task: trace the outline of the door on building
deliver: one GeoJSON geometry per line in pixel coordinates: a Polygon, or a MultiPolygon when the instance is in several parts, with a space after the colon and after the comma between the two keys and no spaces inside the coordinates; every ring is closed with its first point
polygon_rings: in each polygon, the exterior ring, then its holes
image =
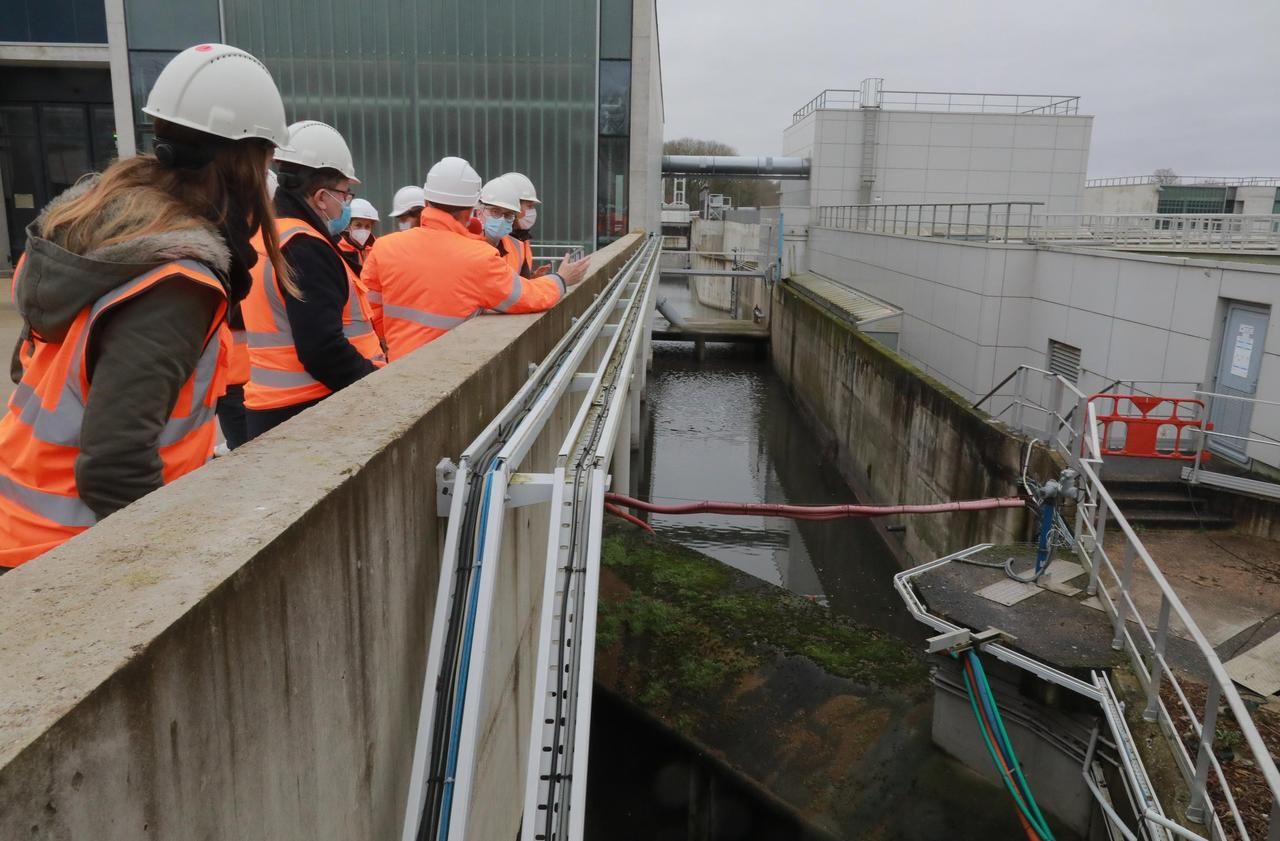
{"type": "Polygon", "coordinates": [[[36,217],[45,204],[89,172],[102,170],[116,154],[113,108],[110,104],[0,104],[0,179],[3,183],[5,213],[9,231],[9,253],[15,262],[25,245],[25,229],[36,217]]]}
{"type": "Polygon", "coordinates": [[[1232,461],[1243,464],[1248,461],[1247,442],[1237,439],[1249,436],[1252,416],[1252,405],[1248,400],[1230,399],[1236,397],[1252,399],[1256,394],[1269,317],[1269,309],[1236,303],[1228,305],[1214,391],[1222,396],[1213,399],[1210,416],[1215,432],[1237,437],[1210,436],[1208,446],[1211,451],[1232,461]]]}

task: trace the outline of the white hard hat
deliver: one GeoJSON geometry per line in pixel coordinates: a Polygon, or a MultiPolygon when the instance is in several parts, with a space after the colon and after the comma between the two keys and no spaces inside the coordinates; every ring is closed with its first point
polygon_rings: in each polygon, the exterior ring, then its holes
{"type": "Polygon", "coordinates": [[[376,209],[368,200],[361,198],[354,198],[351,202],[352,219],[363,219],[377,222],[381,219],[376,209]]]}
{"type": "Polygon", "coordinates": [[[516,172],[510,172],[501,177],[508,178],[518,185],[520,200],[540,204],[533,182],[524,174],[516,172]]]}
{"type": "Polygon", "coordinates": [[[328,168],[336,170],[349,180],[359,183],[354,167],[353,157],[345,140],[335,128],[322,122],[310,120],[297,122],[289,126],[289,149],[276,152],[275,161],[292,163],[313,169],[328,168]]]}
{"type": "Polygon", "coordinates": [[[426,203],[423,187],[415,185],[410,185],[401,188],[396,192],[393,200],[392,217],[399,217],[415,209],[419,210],[423,209],[426,203]]]}
{"type": "Polygon", "coordinates": [[[278,188],[278,175],[272,170],[268,169],[266,173],[266,184],[269,196],[273,199],[278,188]]]}
{"type": "Polygon", "coordinates": [[[424,187],[424,197],[427,202],[454,207],[472,207],[479,199],[482,180],[479,175],[466,160],[458,157],[447,157],[434,164],[427,175],[424,187]]]}
{"type": "Polygon", "coordinates": [[[155,118],[220,137],[236,140],[251,138],[264,138],[280,148],[288,145],[288,132],[282,98],[267,68],[251,54],[237,48],[221,44],[202,44],[188,48],[173,57],[160,73],[153,86],[143,112],[155,118]]]}
{"type": "Polygon", "coordinates": [[[495,206],[518,213],[521,211],[520,202],[520,185],[505,175],[488,181],[482,188],[480,194],[480,202],[485,205],[495,206]]]}

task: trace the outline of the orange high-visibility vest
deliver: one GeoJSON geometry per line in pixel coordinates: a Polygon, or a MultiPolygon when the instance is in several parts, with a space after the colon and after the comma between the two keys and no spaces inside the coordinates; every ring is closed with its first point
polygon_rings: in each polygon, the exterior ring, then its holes
{"type": "MultiPolygon", "coordinates": [[[[259,232],[251,240],[260,257],[252,270],[253,286],[241,306],[248,340],[250,376],[245,388],[246,409],[261,410],[286,407],[328,396],[332,391],[308,373],[298,357],[284,299],[285,292],[279,284],[259,232]]],[[[348,279],[349,293],[342,317],[343,332],[351,344],[361,355],[380,366],[385,364],[381,343],[372,322],[364,284],[335,249],[335,254],[342,265],[348,279]]],[[[332,242],[318,233],[304,220],[288,217],[275,219],[281,249],[295,236],[312,236],[332,246],[332,242]]]]}
{"type": "Polygon", "coordinates": [[[88,377],[88,347],[94,325],[107,311],[176,276],[216,291],[223,298],[204,338],[205,344],[194,371],[183,386],[158,443],[166,484],[204,464],[212,455],[217,435],[214,406],[225,390],[226,352],[231,340],[224,321],[227,307],[224,287],[215,274],[198,262],[183,260],[162,265],[105,294],[78,314],[61,342],[51,343],[32,336],[30,353],[23,353],[23,376],[9,402],[8,413],[0,423],[0,566],[15,567],[57,546],[96,523],[96,515],[78,496],[75,469],[84,415],[92,385],[88,377]]]}
{"type": "Polygon", "coordinates": [[[390,359],[396,360],[439,337],[487,308],[506,313],[526,313],[550,309],[564,296],[565,286],[557,274],[526,280],[486,241],[475,237],[446,212],[429,207],[422,213],[422,226],[380,239],[368,255],[362,277],[369,289],[375,322],[381,324],[390,359]]]}
{"type": "MultiPolygon", "coordinates": [[[[364,259],[373,243],[371,242],[364,247],[357,246],[344,235],[339,237],[337,243],[339,250],[345,253],[355,255],[356,266],[363,266],[364,259]]],[[[372,239],[376,242],[376,238],[372,239]]]]}
{"type": "Polygon", "coordinates": [[[511,270],[517,274],[521,273],[524,261],[524,253],[522,243],[509,236],[504,236],[501,241],[504,259],[511,270]]]}
{"type": "Polygon", "coordinates": [[[228,351],[228,366],[227,383],[234,385],[243,385],[249,381],[250,373],[250,364],[246,330],[241,329],[229,328],[230,344],[228,351]]]}

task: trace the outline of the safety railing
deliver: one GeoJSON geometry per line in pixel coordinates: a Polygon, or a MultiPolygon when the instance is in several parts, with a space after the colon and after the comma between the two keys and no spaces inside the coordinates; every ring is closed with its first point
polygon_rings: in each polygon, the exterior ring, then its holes
{"type": "MultiPolygon", "coordinates": [[[[1280,402],[1262,400],[1255,398],[1204,391],[1196,391],[1195,395],[1207,404],[1199,428],[1200,439],[1208,444],[1215,440],[1231,443],[1236,451],[1247,455],[1248,448],[1257,446],[1280,448],[1280,440],[1257,433],[1242,436],[1213,429],[1210,418],[1214,405],[1222,402],[1242,403],[1254,408],[1263,407],[1280,414],[1280,402]]],[[[1183,470],[1183,478],[1193,484],[1203,484],[1280,499],[1280,484],[1272,482],[1204,470],[1204,453],[1202,448],[1196,451],[1196,457],[1192,466],[1183,470]]]]}
{"type": "MultiPolygon", "coordinates": [[[[1088,594],[1097,596],[1112,623],[1112,648],[1127,653],[1144,697],[1143,719],[1157,723],[1167,740],[1177,766],[1191,793],[1186,821],[1205,826],[1210,839],[1226,838],[1226,827],[1236,838],[1280,840],[1280,771],[1220,658],[1102,482],[1102,444],[1098,432],[1097,410],[1084,393],[1058,374],[1022,365],[1006,380],[1014,382],[1014,398],[1009,405],[1011,427],[1035,436],[1060,453],[1077,472],[1083,495],[1077,502],[1074,523],[1074,546],[1089,575],[1088,594]],[[1216,751],[1230,740],[1237,742],[1236,751],[1245,750],[1270,804],[1239,802],[1216,751]],[[1133,587],[1139,572],[1149,578],[1161,596],[1154,615],[1139,608],[1133,587]],[[1173,620],[1181,624],[1187,643],[1180,652],[1181,669],[1175,670],[1167,659],[1173,620]],[[1201,692],[1188,675],[1206,676],[1202,708],[1191,702],[1201,692]],[[1234,731],[1219,717],[1221,708],[1234,720],[1234,731]],[[1258,819],[1257,812],[1270,812],[1269,826],[1258,819]],[[1183,742],[1183,733],[1190,733],[1192,750],[1183,742]]],[[[1151,830],[1196,840],[1205,836],[1144,813],[1151,830]]]]}
{"type": "Polygon", "coordinates": [[[532,258],[535,266],[546,265],[556,266],[568,254],[576,250],[590,251],[590,248],[578,243],[534,243],[532,247],[532,258]]]}
{"type": "Polygon", "coordinates": [[[868,204],[818,207],[814,226],[844,230],[981,242],[1004,241],[1025,241],[1032,235],[1036,208],[1043,206],[1043,202],[1007,202],[868,204]]]}
{"type": "Polygon", "coordinates": [[[1090,188],[1100,187],[1154,185],[1161,186],[1220,186],[1224,187],[1245,186],[1280,186],[1280,177],[1229,177],[1162,175],[1146,175],[1087,179],[1085,187],[1090,188]]]}
{"type": "Polygon", "coordinates": [[[1088,214],[1050,213],[1035,215],[1029,222],[1027,240],[1035,242],[1064,242],[1139,248],[1179,250],[1251,250],[1272,251],[1280,249],[1280,214],[1249,215],[1229,214],[1088,214]]]}
{"type": "Polygon", "coordinates": [[[860,90],[826,89],[793,113],[793,123],[818,110],[850,110],[866,107],[877,107],[887,110],[975,113],[997,113],[1015,115],[1045,114],[1050,115],[1076,115],[1079,110],[1079,96],[1042,94],[1005,94],[968,92],[882,90],[871,103],[863,103],[860,90]]]}

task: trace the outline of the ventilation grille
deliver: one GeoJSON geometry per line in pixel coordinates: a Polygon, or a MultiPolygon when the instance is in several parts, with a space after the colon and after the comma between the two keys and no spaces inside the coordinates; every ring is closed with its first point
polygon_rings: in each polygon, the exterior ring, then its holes
{"type": "Polygon", "coordinates": [[[1048,344],[1047,363],[1048,370],[1061,376],[1073,384],[1078,383],[1080,369],[1081,349],[1051,339],[1048,344]]]}

